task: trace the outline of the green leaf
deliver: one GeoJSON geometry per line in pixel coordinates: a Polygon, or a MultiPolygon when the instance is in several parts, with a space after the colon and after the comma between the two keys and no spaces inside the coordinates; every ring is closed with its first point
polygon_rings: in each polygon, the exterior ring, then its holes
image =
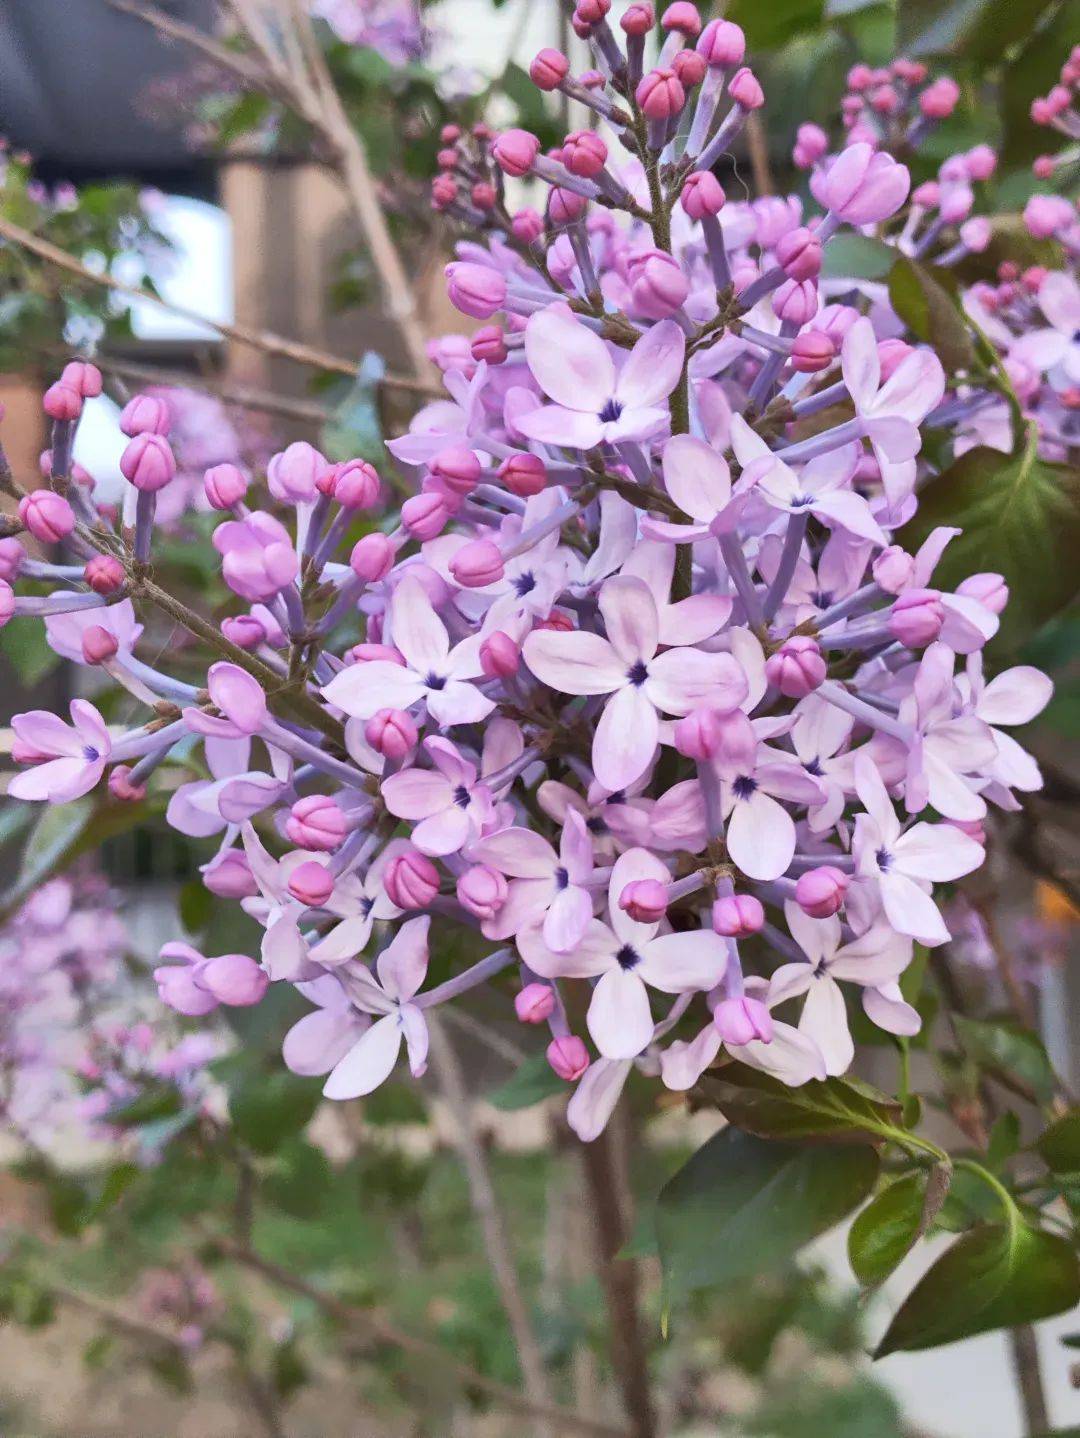
{"type": "Polygon", "coordinates": [[[824,0],[769,0],[769,4],[763,4],[758,0],[734,0],[726,7],[725,16],[741,26],[745,32],[749,46],[758,50],[778,48],[802,33],[820,28],[824,12],[824,0]]]}
{"type": "Polygon", "coordinates": [[[0,633],[0,651],[24,687],[33,688],[55,669],[59,662],[59,657],[48,644],[44,624],[19,622],[6,625],[0,633]]]}
{"type": "Polygon", "coordinates": [[[981,1224],[958,1239],[926,1273],[896,1313],[874,1356],[879,1358],[896,1351],[912,1351],[935,1347],[987,1331],[1035,1321],[1071,1308],[1080,1298],[1080,1270],[1076,1254],[1065,1239],[1031,1228],[1020,1220],[1006,1224],[981,1224]]]}
{"type": "Polygon", "coordinates": [[[835,1224],[867,1197],[877,1177],[880,1162],[875,1151],[865,1146],[836,1150],[764,1141],[728,1127],[705,1144],[661,1191],[657,1208],[657,1235],[667,1297],[670,1302],[702,1287],[745,1279],[786,1265],[803,1246],[835,1224]]]}
{"type": "MultiPolygon", "coordinates": [[[[878,1193],[856,1218],[849,1232],[848,1255],[853,1271],[861,1284],[867,1287],[878,1286],[895,1270],[925,1229],[933,1215],[927,1215],[928,1182],[930,1174],[920,1169],[902,1176],[878,1193]]],[[[944,1196],[938,1181],[937,1194],[944,1196]]]]}
{"type": "Polygon", "coordinates": [[[964,533],[952,541],[934,575],[935,584],[947,590],[973,571],[1001,572],[1010,589],[1010,602],[1002,616],[1000,637],[1005,646],[1020,643],[1080,593],[1080,568],[1075,561],[1080,542],[1080,470],[1039,459],[1033,436],[1023,454],[1009,455],[982,446],[966,452],[921,491],[917,518],[901,532],[903,544],[913,551],[936,525],[959,526],[964,533]]]}
{"type": "Polygon", "coordinates": [[[488,1101],[495,1107],[504,1111],[511,1111],[527,1108],[566,1090],[566,1084],[553,1071],[547,1061],[546,1055],[542,1053],[528,1057],[507,1081],[487,1095],[488,1101]]]}
{"type": "Polygon", "coordinates": [[[958,303],[946,288],[924,267],[904,255],[895,261],[889,276],[889,295],[893,308],[917,338],[931,345],[948,374],[972,368],[975,357],[973,343],[966,320],[958,303]]]}
{"type": "Polygon", "coordinates": [[[956,1029],[964,1049],[979,1065],[1008,1086],[1024,1095],[1032,1093],[1043,1102],[1052,1098],[1057,1087],[1054,1073],[1042,1042],[1033,1032],[1009,1020],[995,1021],[975,1020],[958,1014],[955,1018],[956,1029]]]}
{"type": "Polygon", "coordinates": [[[828,241],[823,251],[822,276],[829,279],[858,279],[881,280],[889,274],[896,261],[896,249],[870,237],[853,232],[839,234],[828,241]]]}
{"type": "Polygon", "coordinates": [[[1080,1109],[1075,1108],[1044,1130],[1036,1142],[1036,1147],[1045,1164],[1055,1173],[1080,1174],[1080,1109]]]}
{"type": "Polygon", "coordinates": [[[261,1191],[264,1198],[291,1216],[298,1218],[311,1218],[319,1213],[331,1188],[332,1178],[328,1160],[321,1150],[300,1138],[282,1144],[275,1156],[274,1167],[263,1179],[261,1191]]]}
{"type": "Polygon", "coordinates": [[[706,1076],[700,1087],[734,1125],[759,1137],[789,1140],[812,1140],[848,1144],[880,1143],[887,1135],[882,1130],[896,1127],[901,1110],[894,1100],[856,1079],[831,1078],[792,1088],[757,1069],[736,1062],[706,1076]]]}
{"type": "Polygon", "coordinates": [[[989,1133],[986,1155],[987,1166],[992,1170],[997,1171],[1014,1156],[1020,1147],[1020,1125],[1018,1116],[1011,1110],[1004,1110],[994,1122],[989,1133]]]}
{"type": "Polygon", "coordinates": [[[320,1100],[320,1084],[283,1072],[244,1076],[230,1095],[229,1110],[237,1136],[255,1152],[263,1154],[273,1153],[288,1139],[297,1136],[310,1120],[320,1100]]]}

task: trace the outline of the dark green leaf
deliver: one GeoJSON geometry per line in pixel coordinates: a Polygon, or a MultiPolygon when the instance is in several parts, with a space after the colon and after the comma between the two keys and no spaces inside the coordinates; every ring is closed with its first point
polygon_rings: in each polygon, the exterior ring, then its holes
{"type": "Polygon", "coordinates": [[[507,1081],[487,1095],[488,1101],[499,1110],[511,1111],[530,1107],[552,1096],[566,1091],[566,1084],[553,1071],[543,1053],[528,1057],[507,1081]]]}
{"type": "Polygon", "coordinates": [[[762,4],[757,0],[735,0],[725,8],[726,18],[739,24],[745,32],[749,46],[761,50],[779,47],[808,30],[815,30],[821,25],[824,9],[824,0],[772,0],[767,4],[762,4]]]}
{"type": "Polygon", "coordinates": [[[914,550],[936,525],[956,525],[964,532],[951,543],[934,575],[934,583],[947,590],[973,571],[1001,572],[1010,588],[1010,602],[1002,616],[1001,641],[1008,646],[1022,641],[1073,599],[1080,590],[1080,568],[1075,561],[1080,542],[1080,470],[1040,460],[1031,444],[1022,455],[1009,455],[981,446],[967,452],[921,490],[918,517],[900,533],[907,548],[914,550]]]}
{"type": "Polygon", "coordinates": [[[792,1140],[815,1140],[847,1144],[880,1143],[886,1135],[881,1130],[897,1126],[901,1108],[887,1096],[855,1079],[832,1078],[791,1088],[759,1070],[740,1064],[730,1064],[708,1075],[701,1085],[702,1092],[738,1127],[759,1137],[792,1140]]]}
{"type": "Polygon", "coordinates": [[[926,1273],[897,1312],[874,1356],[881,1357],[896,1351],[919,1350],[939,1346],[986,1331],[1029,1323],[1069,1309],[1080,1299],[1080,1270],[1075,1252],[1065,1240],[1018,1222],[1011,1224],[982,1224],[960,1237],[926,1273]]]}
{"type": "Polygon", "coordinates": [[[48,644],[44,624],[23,621],[7,624],[0,633],[0,651],[24,687],[32,688],[43,680],[59,664],[59,657],[48,644]]]}
{"type": "Polygon", "coordinates": [[[876,1152],[865,1146],[834,1150],[761,1140],[728,1127],[704,1145],[661,1191],[657,1209],[657,1236],[669,1302],[706,1286],[748,1278],[786,1265],[804,1245],[839,1221],[865,1198],[873,1186],[880,1166],[876,1152]]]}
{"type": "Polygon", "coordinates": [[[967,323],[956,299],[927,269],[904,255],[894,261],[888,284],[890,300],[896,312],[917,338],[931,345],[948,374],[971,368],[974,361],[974,348],[967,323]]]}
{"type": "Polygon", "coordinates": [[[839,234],[827,242],[823,252],[822,277],[830,279],[859,279],[882,280],[888,275],[896,261],[896,252],[894,248],[868,236],[852,232],[839,234]]]}
{"type": "Polygon", "coordinates": [[[284,1143],[275,1156],[274,1168],[264,1176],[261,1192],[268,1201],[293,1217],[309,1219],[319,1212],[330,1190],[331,1172],[327,1158],[320,1149],[301,1139],[284,1143]]]}
{"type": "Polygon", "coordinates": [[[170,1084],[146,1089],[136,1097],[120,1105],[109,1112],[109,1122],[122,1127],[135,1127],[173,1117],[181,1112],[183,1106],[180,1092],[170,1084]]]}
{"type": "MultiPolygon", "coordinates": [[[[848,1257],[855,1275],[864,1286],[871,1287],[882,1283],[904,1258],[928,1224],[933,1215],[927,1213],[929,1172],[915,1171],[901,1177],[877,1194],[855,1219],[848,1236],[848,1257]]],[[[939,1181],[935,1180],[935,1198],[939,1205],[943,1194],[939,1181]]]]}
{"type": "Polygon", "coordinates": [[[230,1095],[229,1110],[237,1136],[257,1153],[271,1154],[287,1139],[297,1136],[310,1120],[320,1100],[319,1082],[300,1078],[285,1072],[244,1076],[230,1095]]]}
{"type": "Polygon", "coordinates": [[[1023,1094],[1032,1093],[1043,1102],[1052,1098],[1056,1088],[1055,1076],[1042,1042],[1033,1032],[1009,1020],[985,1021],[956,1016],[955,1025],[964,1049],[979,1065],[1008,1086],[1016,1088],[1023,1094]]]}
{"type": "Polygon", "coordinates": [[[1020,1147],[1020,1126],[1018,1116],[1011,1110],[1006,1110],[994,1121],[989,1134],[986,1156],[987,1166],[994,1170],[998,1170],[1014,1156],[1020,1147]]]}
{"type": "Polygon", "coordinates": [[[1036,1143],[1039,1154],[1050,1169],[1056,1173],[1080,1174],[1080,1109],[1073,1109],[1048,1127],[1040,1136],[1036,1143]]]}
{"type": "Polygon", "coordinates": [[[180,919],[186,933],[190,935],[198,935],[206,928],[213,914],[214,906],[214,897],[200,880],[193,880],[183,885],[180,891],[178,903],[180,919]]]}

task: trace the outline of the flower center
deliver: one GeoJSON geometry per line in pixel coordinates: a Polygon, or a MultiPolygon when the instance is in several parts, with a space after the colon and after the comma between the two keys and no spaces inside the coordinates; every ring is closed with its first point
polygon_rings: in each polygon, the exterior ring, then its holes
{"type": "Polygon", "coordinates": [[[445,677],[430,672],[426,678],[425,683],[426,687],[431,690],[440,691],[445,687],[447,681],[445,677]]]}
{"type": "Polygon", "coordinates": [[[615,957],[621,969],[626,972],[632,971],[640,961],[640,955],[628,944],[620,948],[615,957]]]}
{"type": "Polygon", "coordinates": [[[757,783],[752,777],[745,775],[739,775],[733,783],[733,792],[736,799],[744,801],[749,799],[757,789],[757,783]]]}
{"type": "Polygon", "coordinates": [[[463,809],[467,808],[470,801],[470,797],[468,789],[463,785],[458,785],[453,793],[453,800],[456,805],[463,809]]]}
{"type": "Polygon", "coordinates": [[[804,769],[806,773],[814,777],[820,777],[823,772],[820,759],[816,757],[803,764],[804,769]]]}
{"type": "Polygon", "coordinates": [[[566,889],[569,884],[569,876],[567,870],[563,867],[558,867],[554,873],[554,879],[557,889],[562,890],[566,889]]]}
{"type": "Polygon", "coordinates": [[[533,590],[536,586],[537,581],[533,573],[527,572],[519,575],[514,581],[514,589],[518,597],[523,598],[533,590]]]}
{"type": "Polygon", "coordinates": [[[881,847],[876,853],[875,858],[879,869],[884,873],[888,872],[892,863],[892,855],[885,847],[881,847]]]}
{"type": "Polygon", "coordinates": [[[600,420],[605,423],[612,423],[618,420],[622,412],[622,406],[619,401],[614,398],[610,398],[605,404],[599,415],[600,420]]]}
{"type": "Polygon", "coordinates": [[[643,660],[638,660],[627,672],[627,677],[630,683],[635,687],[639,687],[644,683],[648,676],[648,670],[646,665],[643,660]]]}
{"type": "Polygon", "coordinates": [[[97,762],[100,758],[100,754],[98,750],[92,746],[86,745],[83,749],[83,754],[86,760],[91,763],[97,762]]]}

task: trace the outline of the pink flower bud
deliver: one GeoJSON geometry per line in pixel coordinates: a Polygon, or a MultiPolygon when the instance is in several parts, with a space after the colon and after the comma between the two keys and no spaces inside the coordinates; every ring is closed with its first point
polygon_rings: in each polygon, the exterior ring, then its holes
{"type": "Polygon", "coordinates": [[[836,347],[829,335],[821,330],[810,329],[803,331],[794,338],[791,355],[792,368],[801,373],[817,373],[829,367],[836,355],[836,347]]]}
{"type": "Polygon", "coordinates": [[[350,663],[364,663],[378,661],[383,661],[405,667],[404,656],[395,647],[375,642],[363,642],[353,646],[346,655],[350,663]]]}
{"type": "Polygon", "coordinates": [[[966,821],[956,820],[945,820],[950,824],[985,848],[987,837],[984,823],[980,820],[970,820],[966,821]]]}
{"type": "Polygon", "coordinates": [[[544,461],[538,456],[531,453],[513,454],[503,461],[498,470],[498,477],[509,492],[520,498],[528,498],[540,493],[547,486],[547,470],[544,461]]]}
{"type": "Polygon", "coordinates": [[[970,212],[974,202],[974,196],[969,186],[965,184],[953,184],[942,190],[939,206],[939,216],[944,223],[954,225],[965,219],[970,212]]]}
{"type": "Polygon", "coordinates": [[[822,250],[820,243],[808,228],[800,226],[783,234],[777,242],[775,252],[776,261],[789,279],[797,281],[815,280],[821,270],[822,250]]]}
{"type": "Polygon", "coordinates": [[[891,545],[881,551],[873,561],[871,573],[875,582],[886,593],[898,594],[910,584],[914,574],[914,558],[899,546],[891,545]]]}
{"type": "Polygon", "coordinates": [[[209,959],[200,969],[197,980],[200,986],[210,992],[219,1003],[234,1007],[246,1007],[258,1004],[265,995],[269,986],[269,976],[253,958],[242,954],[228,954],[209,959]]]}
{"type": "Polygon", "coordinates": [[[224,636],[239,647],[247,651],[254,650],[268,638],[262,622],[252,615],[229,616],[221,621],[221,629],[224,636]]]}
{"type": "Polygon", "coordinates": [[[825,680],[827,669],[826,663],[816,642],[807,635],[793,635],[766,661],[766,677],[785,697],[797,700],[804,698],[818,688],[825,680]]]}
{"type": "Polygon", "coordinates": [[[728,91],[733,101],[746,111],[754,111],[763,107],[765,103],[765,96],[759,81],[749,68],[743,67],[737,71],[729,83],[728,91]]]}
{"type": "Polygon", "coordinates": [[[668,32],[677,31],[689,39],[694,39],[701,33],[702,23],[697,7],[689,0],[675,0],[664,12],[661,18],[661,27],[668,32]]]}
{"type": "Polygon", "coordinates": [[[574,1082],[584,1074],[589,1066],[588,1051],[583,1041],[575,1035],[568,1035],[552,1039],[546,1050],[548,1063],[557,1076],[568,1082],[574,1082]]]}
{"type": "Polygon", "coordinates": [[[62,381],[58,381],[49,387],[44,393],[42,404],[45,415],[58,422],[71,422],[79,418],[82,411],[83,399],[78,390],[62,381]]]}
{"type": "Polygon", "coordinates": [[[515,212],[511,222],[511,230],[515,238],[522,244],[532,244],[543,234],[544,224],[542,217],[535,209],[527,207],[515,212]]]}
{"type": "Polygon", "coordinates": [[[353,459],[338,466],[334,473],[330,492],[334,500],[344,508],[350,510],[370,509],[377,505],[381,497],[381,483],[378,473],[373,465],[361,459],[353,459]]]}
{"type": "Polygon", "coordinates": [[[18,515],[26,529],[40,542],[46,544],[57,543],[74,530],[75,518],[70,505],[66,499],[50,490],[36,490],[24,496],[19,502],[18,515]]]}
{"type": "Polygon", "coordinates": [[[656,69],[646,73],[636,87],[635,97],[645,117],[652,120],[666,120],[681,113],[685,103],[685,92],[674,71],[667,69],[656,69]]]}
{"type": "Polygon", "coordinates": [[[483,922],[492,919],[505,904],[508,892],[508,882],[500,872],[486,865],[478,864],[467,868],[457,880],[456,892],[459,901],[467,911],[483,922]]]}
{"type": "Polygon", "coordinates": [[[634,306],[639,313],[651,319],[663,319],[675,312],[685,301],[689,292],[689,281],[675,258],[659,250],[651,250],[629,257],[627,270],[634,306]]]}
{"type": "Polygon", "coordinates": [[[760,1000],[742,996],[727,999],[718,1004],[713,1013],[713,1024],[726,1045],[741,1046],[756,1041],[767,1043],[771,1042],[774,1032],[773,1022],[767,1006],[760,1000]]]}
{"type": "Polygon", "coordinates": [[[948,118],[955,108],[960,96],[959,86],[950,77],[940,77],[922,91],[918,98],[919,108],[923,115],[929,118],[938,120],[948,118]]]}
{"type": "Polygon", "coordinates": [[[414,849],[410,848],[393,857],[386,866],[383,876],[385,890],[392,903],[402,910],[414,910],[426,908],[435,898],[439,891],[439,874],[431,860],[414,849]]]}
{"type": "Polygon", "coordinates": [[[874,74],[872,69],[864,63],[859,63],[851,67],[847,74],[846,81],[849,90],[856,92],[861,92],[869,89],[874,82],[874,74]]]}
{"type": "Polygon", "coordinates": [[[119,424],[121,431],[128,437],[133,438],[141,434],[154,434],[162,437],[167,436],[171,428],[171,413],[165,400],[159,397],[145,394],[138,394],[129,401],[121,413],[119,424]]]}
{"type": "Polygon", "coordinates": [[[764,923],[764,910],[759,900],[752,895],[738,894],[717,898],[712,909],[712,924],[714,931],[724,937],[739,938],[747,937],[759,931],[764,923]]]}
{"type": "Polygon", "coordinates": [[[471,186],[470,197],[474,206],[478,209],[485,212],[492,210],[496,205],[498,197],[497,191],[493,185],[486,181],[478,181],[471,186]]]}
{"type": "Polygon", "coordinates": [[[531,983],[523,987],[515,997],[514,1004],[516,1015],[520,1022],[535,1025],[543,1024],[555,1010],[555,995],[551,985],[544,983],[531,983]]]}
{"type": "Polygon", "coordinates": [[[241,849],[234,848],[222,851],[202,869],[204,886],[212,893],[219,897],[236,900],[254,896],[260,891],[245,854],[241,849]]]}
{"type": "Polygon", "coordinates": [[[1070,224],[1073,218],[1073,211],[1070,203],[1061,196],[1038,194],[1032,196],[1027,202],[1023,214],[1026,227],[1033,237],[1040,239],[1051,239],[1057,232],[1070,224]]]}
{"type": "Polygon", "coordinates": [[[908,170],[883,151],[875,151],[868,142],[859,142],[847,146],[827,167],[816,171],[811,177],[810,186],[815,198],[838,219],[859,226],[888,218],[900,208],[909,194],[910,178],[908,170]]]}
{"type": "Polygon", "coordinates": [[[457,181],[450,175],[446,173],[439,173],[432,182],[431,191],[431,207],[437,210],[445,210],[456,201],[458,194],[458,188],[457,181]]]}
{"type": "Polygon", "coordinates": [[[471,343],[472,358],[478,362],[485,361],[490,365],[499,365],[504,363],[509,355],[503,328],[498,325],[490,325],[482,328],[473,335],[471,343]]]}
{"type": "Polygon", "coordinates": [[[1009,589],[1002,575],[994,572],[983,572],[969,576],[957,586],[956,593],[964,597],[975,599],[995,615],[1000,615],[1008,603],[1009,589]]]}
{"type": "Polygon", "coordinates": [[[100,625],[89,627],[83,631],[81,644],[83,659],[88,665],[96,665],[106,663],[114,657],[118,651],[119,645],[117,638],[112,632],[100,625]]]}
{"type": "Polygon", "coordinates": [[[473,450],[458,445],[442,451],[428,463],[429,473],[439,479],[445,487],[457,496],[466,497],[475,489],[480,480],[482,471],[480,462],[473,450]]]}
{"type": "Polygon", "coordinates": [[[519,645],[505,632],[496,630],[481,643],[479,655],[482,671],[489,678],[507,678],[517,673],[520,667],[521,653],[519,645]]]}
{"type": "Polygon", "coordinates": [[[619,898],[619,907],[635,921],[648,924],[660,922],[666,914],[668,905],[668,892],[667,885],[656,879],[641,879],[630,882],[624,886],[619,898]]]}
{"type": "Polygon", "coordinates": [[[501,552],[495,543],[487,539],[479,539],[466,543],[455,555],[449,565],[450,572],[457,583],[465,588],[482,588],[499,581],[504,575],[504,565],[501,552]]]}
{"type": "Polygon", "coordinates": [[[542,91],[553,91],[566,79],[570,68],[568,59],[561,51],[545,47],[535,56],[529,68],[529,75],[534,84],[542,91]]]}
{"type": "Polygon", "coordinates": [[[376,531],[366,535],[357,542],[350,555],[350,565],[355,575],[364,582],[369,583],[380,581],[389,573],[393,566],[396,552],[393,542],[386,535],[376,531]]]}
{"type": "Polygon", "coordinates": [[[588,207],[588,199],[574,191],[561,187],[554,187],[549,195],[548,216],[552,224],[559,228],[573,224],[582,217],[588,207]]]}
{"type": "Polygon", "coordinates": [[[967,153],[966,158],[967,171],[970,178],[975,181],[986,181],[994,172],[997,165],[997,154],[989,145],[981,144],[976,146],[967,153]]]}
{"type": "Polygon", "coordinates": [[[686,92],[702,84],[708,69],[706,61],[696,50],[684,49],[676,53],[671,64],[677,78],[686,92]]]}
{"type": "Polygon", "coordinates": [[[131,803],[141,802],[146,796],[146,786],[132,781],[132,770],[130,766],[117,765],[109,772],[108,789],[111,797],[118,802],[131,803]]]}
{"type": "Polygon", "coordinates": [[[813,280],[800,281],[789,279],[783,282],[773,294],[772,307],[777,317],[783,321],[800,327],[810,321],[817,313],[819,306],[817,284],[813,280]]]}
{"type": "Polygon", "coordinates": [[[578,0],[575,10],[575,15],[581,23],[590,27],[594,27],[603,21],[611,8],[611,0],[578,0]]]}
{"type": "Polygon", "coordinates": [[[329,795],[309,795],[301,798],[293,804],[285,824],[285,831],[289,841],[301,849],[329,852],[339,847],[345,837],[348,827],[346,817],[337,802],[329,795]]]}
{"type": "Polygon", "coordinates": [[[900,642],[910,648],[922,648],[935,641],[941,632],[945,615],[939,591],[923,589],[908,589],[894,601],[888,622],[889,632],[900,642]]]}
{"type": "Polygon", "coordinates": [[[1070,108],[1072,97],[1068,88],[1060,84],[1052,87],[1045,98],[1053,116],[1058,117],[1070,108]]]}
{"type": "Polygon", "coordinates": [[[912,347],[900,339],[894,338],[881,341],[878,345],[878,355],[881,372],[881,378],[883,383],[888,380],[912,351],[912,347]]]}
{"type": "Polygon", "coordinates": [[[705,217],[717,215],[723,207],[726,201],[725,193],[719,181],[711,171],[695,171],[689,175],[684,183],[680,196],[680,202],[684,211],[692,220],[699,221],[705,217]]]}
{"type": "Polygon", "coordinates": [[[517,128],[504,131],[496,140],[492,150],[493,157],[504,174],[520,178],[529,173],[540,149],[540,141],[536,135],[526,130],[517,128]]]}
{"type": "Polygon", "coordinates": [[[891,66],[892,73],[899,79],[910,85],[921,84],[926,78],[928,72],[925,64],[911,60],[905,57],[898,57],[891,66]]]}
{"type": "Polygon", "coordinates": [[[713,709],[698,708],[677,721],[673,730],[674,745],[680,754],[697,762],[702,762],[712,758],[718,753],[721,740],[721,723],[719,714],[713,709]]]}
{"type": "Polygon", "coordinates": [[[808,871],[800,876],[795,886],[795,900],[808,916],[817,919],[825,919],[837,913],[843,904],[848,886],[848,878],[842,871],[831,865],[824,865],[808,871]]]}
{"type": "Polygon", "coordinates": [[[122,474],[136,488],[144,492],[156,492],[169,484],[176,475],[176,461],[168,441],[159,433],[144,430],[130,439],[121,456],[120,467],[122,474]]]}
{"type": "Polygon", "coordinates": [[[620,26],[628,36],[637,37],[643,37],[651,31],[655,22],[655,15],[652,5],[643,0],[634,0],[620,18],[620,26]]]}
{"type": "Polygon", "coordinates": [[[0,628],[4,627],[11,619],[15,611],[15,594],[11,585],[5,580],[0,579],[0,628]]]}
{"type": "Polygon", "coordinates": [[[424,493],[410,497],[401,505],[401,523],[411,536],[422,542],[435,538],[443,531],[452,516],[445,498],[436,493],[424,493]]]}
{"type": "Polygon", "coordinates": [[[447,293],[452,304],[461,312],[473,318],[484,320],[488,319],[503,307],[506,297],[506,282],[504,277],[492,267],[469,262],[454,261],[447,265],[444,272],[447,280],[447,293]]]}
{"type": "Polygon", "coordinates": [[[123,567],[118,559],[110,555],[94,555],[84,566],[84,578],[92,590],[101,595],[108,595],[116,592],[124,584],[125,576],[123,567]]]}
{"type": "Polygon", "coordinates": [[[1047,155],[1040,155],[1033,161],[1032,170],[1036,178],[1045,181],[1051,179],[1056,168],[1054,158],[1047,155]]]}
{"type": "Polygon", "coordinates": [[[220,511],[228,510],[242,501],[247,491],[248,483],[246,478],[236,465],[229,463],[222,463],[212,467],[205,472],[203,484],[206,498],[213,509],[220,511]]]}
{"type": "Polygon", "coordinates": [[[1038,97],[1031,101],[1029,114],[1033,123],[1040,126],[1049,126],[1053,121],[1054,117],[1052,109],[1045,98],[1038,97]]]}
{"type": "Polygon", "coordinates": [[[697,50],[710,66],[729,67],[741,65],[745,55],[746,41],[744,32],[736,23],[721,19],[712,19],[704,28],[697,42],[697,50]]]}
{"type": "Polygon", "coordinates": [[[307,907],[318,908],[328,901],[333,891],[334,879],[328,868],[315,860],[309,860],[298,865],[291,873],[287,886],[290,894],[307,907]]]}
{"type": "Polygon", "coordinates": [[[76,360],[65,365],[61,377],[61,382],[75,389],[82,398],[89,398],[100,396],[103,388],[103,379],[100,369],[91,362],[76,360]]]}
{"type": "Polygon", "coordinates": [[[385,708],[377,712],[365,725],[365,738],[375,751],[392,760],[402,760],[418,743],[417,725],[407,710],[385,708]]]}
{"type": "Polygon", "coordinates": [[[289,445],[284,451],[272,456],[267,467],[267,481],[271,494],[284,503],[293,504],[307,503],[315,499],[318,493],[318,480],[330,467],[326,457],[307,442],[299,441],[289,445]]]}
{"type": "Polygon", "coordinates": [[[607,146],[600,136],[592,131],[577,131],[568,135],[562,147],[563,163],[572,174],[591,179],[598,175],[603,169],[608,157],[607,146]]]}
{"type": "Polygon", "coordinates": [[[9,583],[15,580],[21,571],[27,557],[26,552],[21,542],[14,536],[0,539],[0,577],[9,583]]]}

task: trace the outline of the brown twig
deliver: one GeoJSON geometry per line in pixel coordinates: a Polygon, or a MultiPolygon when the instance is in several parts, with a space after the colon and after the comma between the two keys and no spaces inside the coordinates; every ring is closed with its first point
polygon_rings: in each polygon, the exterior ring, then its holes
{"type": "Polygon", "coordinates": [[[347,1329],[364,1332],[371,1338],[451,1373],[464,1388],[486,1397],[508,1410],[552,1422],[560,1434],[578,1433],[590,1438],[630,1438],[625,1430],[608,1423],[577,1414],[561,1406],[538,1404],[513,1388],[492,1379],[454,1358],[438,1345],[402,1330],[377,1310],[360,1308],[320,1288],[282,1266],[264,1258],[253,1250],[225,1238],[216,1238],[212,1246],[222,1255],[260,1274],[275,1284],[308,1299],[328,1318],[347,1329]]]}

